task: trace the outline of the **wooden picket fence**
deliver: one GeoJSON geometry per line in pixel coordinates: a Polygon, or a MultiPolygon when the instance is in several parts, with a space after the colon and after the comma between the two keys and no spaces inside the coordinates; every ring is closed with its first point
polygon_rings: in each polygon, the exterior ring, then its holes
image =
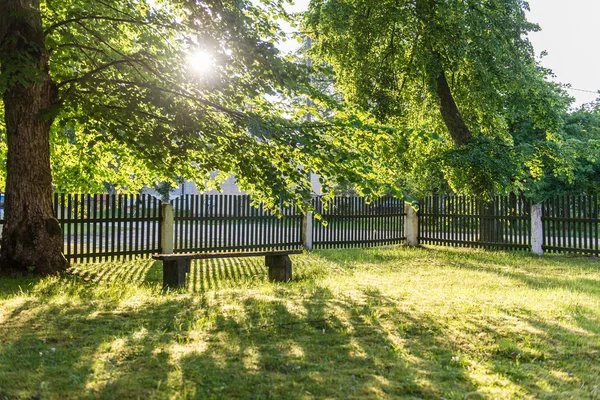
{"type": "Polygon", "coordinates": [[[174,249],[176,253],[240,251],[287,250],[302,249],[302,216],[295,206],[281,207],[281,216],[277,216],[265,209],[261,203],[258,207],[253,206],[251,197],[246,195],[185,195],[176,199],[173,204],[174,212],[174,249]]]}
{"type": "Polygon", "coordinates": [[[452,196],[444,197],[432,196],[421,201],[419,213],[419,241],[423,244],[432,244],[446,246],[517,250],[531,249],[531,203],[522,197],[512,196],[497,197],[488,203],[464,196],[452,196]]]}
{"type": "Polygon", "coordinates": [[[317,249],[322,248],[337,248],[358,247],[399,244],[405,242],[404,227],[405,212],[403,200],[390,197],[384,197],[369,203],[362,197],[352,196],[354,197],[339,197],[332,199],[329,203],[325,203],[319,198],[314,198],[314,208],[321,217],[321,221],[313,221],[313,247],[317,249]]]}
{"type": "MultiPolygon", "coordinates": [[[[259,205],[255,208],[250,197],[245,195],[185,195],[174,200],[174,253],[205,252],[290,250],[303,248],[305,237],[311,236],[314,249],[390,245],[404,243],[406,239],[404,229],[406,219],[404,201],[388,197],[368,203],[361,197],[338,197],[325,204],[322,198],[315,198],[313,203],[318,217],[312,219],[312,229],[296,207],[282,207],[282,216],[277,216],[259,205]],[[303,231],[308,226],[311,232],[303,231]]],[[[64,254],[72,262],[98,261],[149,255],[161,252],[161,231],[163,225],[160,200],[148,195],[68,194],[54,194],[53,207],[64,234],[64,254]]],[[[514,196],[495,197],[489,204],[463,196],[433,197],[421,200],[418,213],[419,225],[418,237],[421,244],[513,250],[531,250],[531,203],[522,197],[514,196]]],[[[600,255],[600,205],[596,195],[589,195],[557,197],[542,203],[543,250],[549,252],[600,255]]],[[[4,221],[0,203],[0,230],[4,221]]]]}
{"type": "Polygon", "coordinates": [[[66,258],[74,261],[85,260],[93,261],[152,254],[159,252],[160,230],[160,200],[144,194],[136,195],[114,194],[110,195],[88,194],[55,194],[53,204],[55,214],[62,227],[65,239],[64,252],[66,258]]]}
{"type": "Polygon", "coordinates": [[[551,199],[542,203],[542,218],[544,233],[544,251],[553,252],[600,255],[599,244],[599,205],[597,195],[585,196],[562,196],[551,199]]]}
{"type": "MultiPolygon", "coordinates": [[[[463,196],[429,197],[421,202],[419,213],[419,243],[461,247],[479,247],[491,249],[531,250],[531,202],[521,197],[512,195],[493,198],[492,202],[487,203],[463,196]]],[[[579,195],[577,196],[558,196],[542,203],[543,248],[545,252],[600,255],[599,243],[600,207],[597,195],[579,195]]]]}
{"type": "MultiPolygon", "coordinates": [[[[62,228],[64,237],[64,256],[72,262],[110,260],[124,257],[129,258],[157,253],[160,249],[160,231],[161,227],[160,200],[146,194],[138,195],[114,194],[74,194],[56,193],[53,197],[53,206],[54,212],[62,228]]],[[[4,224],[3,218],[0,224],[4,224]]]]}

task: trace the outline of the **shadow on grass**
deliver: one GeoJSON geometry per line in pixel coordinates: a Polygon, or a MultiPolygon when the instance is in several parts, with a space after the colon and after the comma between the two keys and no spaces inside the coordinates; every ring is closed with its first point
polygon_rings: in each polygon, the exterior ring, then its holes
{"type": "MultiPolygon", "coordinates": [[[[577,366],[577,357],[583,357],[593,366],[598,350],[597,316],[593,310],[581,307],[568,310],[585,333],[573,332],[522,309],[502,309],[501,316],[517,318],[538,330],[532,334],[511,336],[501,330],[499,319],[484,324],[465,320],[462,339],[448,327],[448,322],[431,312],[408,307],[373,286],[359,287],[352,295],[336,294],[316,281],[311,285],[304,285],[309,276],[286,285],[260,286],[267,278],[262,259],[222,259],[193,264],[186,293],[160,295],[157,287],[141,301],[129,301],[116,295],[102,296],[102,286],[108,290],[118,282],[142,282],[151,287],[161,282],[161,263],[145,262],[118,272],[112,264],[81,269],[81,275],[92,284],[70,284],[64,279],[47,284],[28,282],[33,292],[4,316],[0,328],[0,397],[90,397],[94,398],[169,397],[206,398],[395,398],[483,398],[461,354],[511,382],[528,395],[572,390],[576,399],[582,386],[585,364],[577,366]],[[479,347],[491,340],[491,354],[464,346],[465,337],[479,347]],[[547,371],[566,369],[576,378],[560,380],[547,371]],[[74,302],[59,296],[72,290],[74,302]]],[[[464,257],[465,267],[492,274],[501,272],[496,268],[482,265],[483,259],[464,257]]],[[[324,252],[324,256],[338,268],[344,268],[346,257],[324,252]]],[[[416,253],[412,250],[393,259],[386,251],[371,253],[397,262],[416,253]]],[[[1,298],[19,293],[11,283],[0,287],[1,298]]],[[[518,273],[511,279],[545,279],[518,273]]]]}
{"type": "MultiPolygon", "coordinates": [[[[498,266],[497,264],[490,264],[490,259],[483,257],[475,257],[471,258],[464,258],[454,266],[475,271],[489,273],[504,277],[509,278],[522,283],[534,289],[542,290],[551,289],[561,289],[574,292],[582,292],[600,299],[600,279],[592,279],[573,276],[569,275],[568,266],[561,266],[565,271],[565,276],[558,278],[555,270],[551,275],[542,267],[535,269],[530,268],[524,271],[515,265],[498,266]]],[[[600,270],[600,268],[592,266],[587,266],[588,270],[600,270]]]]}
{"type": "Polygon", "coordinates": [[[264,265],[264,258],[224,258],[220,259],[196,260],[192,262],[191,269],[187,279],[187,285],[189,290],[195,293],[204,293],[208,291],[218,290],[237,286],[243,283],[258,282],[266,281],[267,277],[267,270],[264,265]]]}
{"type": "MultiPolygon", "coordinates": [[[[429,317],[398,312],[392,299],[388,299],[375,289],[364,290],[356,299],[337,298],[326,288],[316,286],[300,298],[286,296],[287,289],[282,288],[278,296],[244,295],[209,304],[204,297],[169,297],[144,304],[125,305],[114,295],[109,301],[91,294],[77,302],[70,303],[30,299],[6,318],[0,330],[2,334],[0,362],[0,397],[94,397],[107,398],[169,396],[196,398],[296,398],[304,396],[348,398],[403,396],[419,398],[437,398],[452,390],[467,392],[476,389],[459,365],[451,365],[452,348],[443,330],[429,317]],[[237,313],[227,313],[228,307],[239,308],[237,313]]],[[[229,277],[254,268],[230,265],[229,277]]],[[[47,292],[60,293],[62,281],[58,280],[47,292]]],[[[224,268],[214,276],[225,278],[224,268]]]]}
{"type": "Polygon", "coordinates": [[[433,320],[426,318],[416,318],[403,313],[389,312],[382,322],[379,306],[393,307],[390,302],[375,289],[364,292],[360,301],[337,299],[327,288],[314,288],[301,302],[290,307],[284,299],[265,299],[253,297],[244,299],[242,317],[219,314],[209,335],[214,339],[201,351],[185,354],[181,359],[181,367],[188,394],[193,398],[295,398],[312,395],[318,398],[353,398],[400,396],[419,398],[438,398],[452,389],[467,393],[476,389],[459,365],[451,365],[452,351],[442,339],[444,331],[432,331],[433,320]],[[422,376],[419,371],[430,368],[439,372],[435,379],[422,376]],[[403,345],[392,339],[390,334],[406,341],[403,345]],[[446,382],[436,382],[438,377],[446,382]]]}
{"type": "Polygon", "coordinates": [[[504,315],[517,320],[529,329],[518,334],[508,335],[501,325],[493,329],[489,325],[480,325],[479,329],[486,332],[496,345],[487,362],[491,371],[509,380],[515,385],[521,388],[522,393],[534,394],[537,398],[560,398],[595,399],[600,396],[600,366],[597,362],[600,346],[597,324],[590,327],[588,316],[597,320],[598,316],[592,310],[579,308],[580,315],[573,316],[577,321],[574,327],[569,327],[556,320],[540,317],[533,312],[524,308],[502,310],[504,315]],[[582,312],[586,312],[586,317],[581,317],[582,312]]]}
{"type": "MultiPolygon", "coordinates": [[[[262,281],[266,279],[267,271],[262,258],[238,259],[227,258],[223,259],[193,260],[191,265],[191,269],[187,276],[187,289],[195,293],[202,293],[209,291],[216,290],[237,285],[242,282],[246,282],[255,280],[262,281]]],[[[118,282],[162,285],[162,262],[142,259],[129,264],[124,265],[118,262],[112,262],[82,265],[77,265],[71,269],[70,273],[81,278],[87,282],[102,284],[113,284],[118,282]]]]}
{"type": "MultiPolygon", "coordinates": [[[[191,269],[186,278],[187,290],[194,293],[204,293],[211,291],[236,287],[260,284],[266,282],[268,278],[268,270],[265,264],[264,257],[253,257],[249,258],[230,258],[199,260],[192,260],[191,269]]],[[[155,285],[162,285],[163,274],[162,269],[162,262],[145,259],[141,259],[133,262],[131,267],[116,262],[112,262],[82,265],[77,265],[71,270],[71,274],[81,278],[87,282],[102,284],[111,284],[119,282],[155,285]]],[[[305,259],[293,259],[293,281],[309,281],[315,278],[312,274],[314,268],[305,259]]],[[[19,289],[15,287],[13,292],[18,293],[19,289]]]]}
{"type": "MultiPolygon", "coordinates": [[[[475,343],[484,337],[492,341],[494,350],[490,358],[476,360],[494,373],[506,378],[525,393],[552,397],[559,393],[572,398],[600,398],[600,365],[595,361],[600,353],[600,310],[575,304],[550,317],[537,315],[525,306],[500,310],[500,316],[495,320],[485,319],[487,324],[472,324],[467,320],[464,326],[464,331],[470,331],[475,343]],[[532,328],[518,333],[504,330],[512,324],[532,328]],[[499,326],[498,321],[512,321],[499,326]]],[[[507,278],[535,290],[563,290],[574,295],[583,294],[597,304],[600,299],[600,280],[576,275],[600,273],[600,265],[597,258],[549,255],[542,258],[517,252],[472,251],[460,249],[439,249],[423,248],[399,253],[394,249],[369,250],[361,255],[363,262],[385,261],[401,265],[403,260],[409,257],[433,257],[440,266],[468,270],[484,274],[480,280],[486,281],[485,275],[507,278]]],[[[340,255],[333,252],[322,252],[321,256],[330,261],[346,260],[348,255],[340,255]]]]}
{"type": "MultiPolygon", "coordinates": [[[[121,310],[118,301],[99,301],[92,298],[78,305],[64,304],[41,304],[37,301],[29,300],[6,318],[0,331],[3,338],[0,342],[0,398],[64,398],[97,397],[101,393],[106,393],[109,398],[121,389],[113,384],[122,376],[128,376],[138,385],[148,388],[154,388],[156,384],[155,378],[169,374],[169,365],[164,354],[155,354],[156,349],[171,342],[176,325],[174,321],[181,311],[182,305],[180,301],[170,300],[157,304],[151,304],[132,310],[121,310]]],[[[135,392],[130,392],[125,397],[135,396],[135,392]]]]}
{"type": "Polygon", "coordinates": [[[39,277],[32,276],[20,277],[14,277],[0,276],[0,300],[5,299],[17,295],[21,295],[28,291],[30,287],[34,287],[40,280],[39,277]]]}

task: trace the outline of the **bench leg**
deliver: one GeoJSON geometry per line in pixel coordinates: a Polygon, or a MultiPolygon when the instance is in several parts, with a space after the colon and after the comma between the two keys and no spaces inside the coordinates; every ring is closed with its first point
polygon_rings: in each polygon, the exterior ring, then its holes
{"type": "Polygon", "coordinates": [[[185,287],[186,283],[186,273],[190,271],[190,259],[180,259],[178,260],[163,260],[163,287],[178,288],[185,287]]]}
{"type": "Polygon", "coordinates": [[[269,280],[273,281],[286,282],[290,281],[292,278],[292,264],[291,260],[288,255],[277,255],[273,256],[265,256],[265,263],[268,268],[269,280]]]}

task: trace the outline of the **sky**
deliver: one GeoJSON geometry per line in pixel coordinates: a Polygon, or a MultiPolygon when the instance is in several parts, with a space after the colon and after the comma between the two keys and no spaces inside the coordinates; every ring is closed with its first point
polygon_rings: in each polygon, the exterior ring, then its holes
{"type": "MultiPolygon", "coordinates": [[[[537,57],[545,50],[549,54],[541,59],[541,64],[552,70],[555,75],[554,81],[571,85],[573,89],[567,91],[575,100],[574,107],[593,101],[599,97],[600,83],[600,0],[529,0],[530,10],[528,14],[529,21],[539,24],[542,28],[541,32],[530,33],[530,38],[537,57]]],[[[290,11],[302,11],[306,9],[309,0],[295,0],[295,5],[290,7],[290,11]]],[[[291,49],[294,45],[291,40],[281,47],[285,51],[291,49]]]]}
{"type": "Polygon", "coordinates": [[[529,20],[540,25],[543,31],[530,34],[530,38],[538,57],[542,50],[546,50],[549,54],[541,60],[542,65],[553,70],[557,82],[568,83],[577,89],[592,91],[597,93],[588,93],[575,90],[569,90],[569,94],[576,98],[576,106],[592,101],[600,96],[597,92],[600,88],[600,49],[598,43],[600,39],[600,0],[529,0],[531,11],[528,16],[529,20]]]}

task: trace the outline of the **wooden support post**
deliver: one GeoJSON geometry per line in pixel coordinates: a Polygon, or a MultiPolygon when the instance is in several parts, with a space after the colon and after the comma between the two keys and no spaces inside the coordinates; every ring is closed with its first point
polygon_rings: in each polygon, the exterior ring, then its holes
{"type": "Polygon", "coordinates": [[[407,242],[408,246],[413,247],[419,246],[418,234],[419,228],[418,214],[411,204],[405,202],[405,224],[404,222],[405,235],[407,242]]]}
{"type": "Polygon", "coordinates": [[[304,249],[308,251],[311,251],[313,247],[313,212],[306,212],[302,218],[302,241],[304,249]]]}
{"type": "Polygon", "coordinates": [[[174,250],[174,215],[173,208],[172,204],[161,204],[161,223],[160,252],[163,254],[172,254],[174,250]]]}
{"type": "Polygon", "coordinates": [[[190,259],[177,259],[175,260],[163,260],[163,287],[178,288],[185,287],[186,283],[186,275],[190,270],[190,259]]]}
{"type": "Polygon", "coordinates": [[[292,263],[290,257],[287,255],[275,255],[271,256],[265,256],[265,263],[268,268],[269,281],[284,282],[289,282],[292,278],[292,263]]]}
{"type": "Polygon", "coordinates": [[[544,236],[542,220],[542,204],[531,204],[531,242],[532,250],[533,254],[538,255],[542,255],[544,254],[542,246],[543,244],[544,236]]]}

